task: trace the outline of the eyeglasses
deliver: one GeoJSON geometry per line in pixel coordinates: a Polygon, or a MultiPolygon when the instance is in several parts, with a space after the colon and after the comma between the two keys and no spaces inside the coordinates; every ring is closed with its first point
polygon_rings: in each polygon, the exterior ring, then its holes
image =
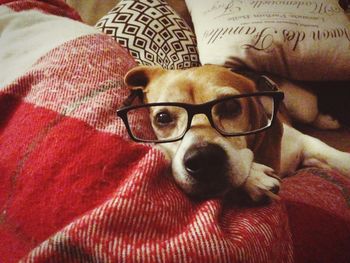
{"type": "MultiPolygon", "coordinates": [[[[204,114],[210,122],[211,126],[217,130],[222,136],[242,136],[260,132],[269,128],[273,123],[278,110],[279,103],[284,97],[283,92],[277,91],[276,86],[271,86],[269,91],[264,91],[253,93],[232,95],[214,100],[201,104],[191,104],[175,102],[167,102],[153,103],[131,106],[125,106],[117,110],[117,116],[122,119],[127,129],[128,133],[133,140],[140,142],[146,142],[161,143],[177,141],[182,139],[186,133],[191,127],[193,117],[199,114],[204,114]],[[140,114],[145,114],[150,117],[151,124],[156,136],[143,132],[142,129],[130,125],[131,120],[140,114]],[[254,123],[247,123],[253,113],[261,118],[254,123]]],[[[142,96],[142,90],[134,90],[124,104],[130,105],[135,98],[142,96]]]]}

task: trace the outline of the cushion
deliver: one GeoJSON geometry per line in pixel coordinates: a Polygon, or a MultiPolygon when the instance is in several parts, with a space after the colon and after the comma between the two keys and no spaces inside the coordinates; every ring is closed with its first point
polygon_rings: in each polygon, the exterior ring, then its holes
{"type": "Polygon", "coordinates": [[[139,64],[146,65],[159,65],[168,69],[179,69],[193,67],[199,65],[195,35],[183,19],[163,0],[138,1],[126,0],[121,0],[107,15],[103,17],[96,23],[96,27],[105,33],[111,36],[120,44],[129,50],[130,54],[134,57],[139,64]]]}
{"type": "Polygon", "coordinates": [[[186,0],[193,21],[198,43],[199,56],[202,64],[217,64],[235,68],[247,68],[259,71],[274,73],[291,79],[304,80],[343,80],[350,79],[350,54],[349,50],[350,38],[350,22],[339,5],[337,0],[301,1],[270,1],[266,0],[258,1],[244,1],[212,0],[200,2],[193,0],[186,0]]]}

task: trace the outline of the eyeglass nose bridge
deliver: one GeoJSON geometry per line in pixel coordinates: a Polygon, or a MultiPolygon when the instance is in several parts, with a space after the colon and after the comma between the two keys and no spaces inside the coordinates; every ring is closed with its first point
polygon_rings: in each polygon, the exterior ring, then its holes
{"type": "MultiPolygon", "coordinates": [[[[212,106],[204,105],[193,105],[191,106],[195,106],[190,109],[191,110],[187,109],[188,118],[188,122],[186,132],[193,127],[193,118],[197,115],[205,115],[211,126],[215,129],[217,129],[216,128],[213,121],[211,113],[212,106]]],[[[194,125],[196,125],[195,123],[194,125]]]]}

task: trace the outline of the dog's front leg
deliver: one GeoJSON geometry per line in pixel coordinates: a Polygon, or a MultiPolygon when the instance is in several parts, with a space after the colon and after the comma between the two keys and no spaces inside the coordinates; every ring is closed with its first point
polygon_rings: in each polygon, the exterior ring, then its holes
{"type": "Polygon", "coordinates": [[[254,201],[259,201],[265,197],[269,197],[273,199],[277,199],[279,198],[276,194],[278,193],[280,186],[280,180],[273,169],[267,166],[254,162],[254,153],[250,149],[246,148],[239,151],[239,155],[241,160],[240,164],[242,166],[240,170],[247,176],[241,177],[242,181],[241,186],[250,197],[254,201]]]}
{"type": "Polygon", "coordinates": [[[302,167],[316,167],[326,169],[335,169],[346,176],[350,177],[350,153],[340,151],[330,146],[316,138],[310,136],[302,133],[299,131],[287,125],[284,125],[284,133],[282,141],[281,172],[282,175],[287,175],[292,173],[301,166],[302,167]]]}
{"type": "Polygon", "coordinates": [[[263,198],[267,196],[273,199],[280,199],[276,194],[278,193],[280,186],[280,180],[272,168],[268,167],[264,165],[253,162],[251,166],[249,174],[246,180],[243,185],[244,189],[253,201],[259,201],[263,198]]]}

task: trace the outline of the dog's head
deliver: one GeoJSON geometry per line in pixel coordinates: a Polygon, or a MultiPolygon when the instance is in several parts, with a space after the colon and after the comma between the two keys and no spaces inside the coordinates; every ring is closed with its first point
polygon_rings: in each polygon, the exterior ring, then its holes
{"type": "MultiPolygon", "coordinates": [[[[172,169],[175,180],[186,193],[194,195],[216,195],[224,193],[233,187],[240,187],[247,178],[253,158],[257,161],[278,170],[280,159],[280,147],[282,132],[281,122],[276,122],[273,126],[264,132],[243,136],[223,136],[213,124],[213,119],[217,118],[222,126],[229,125],[224,129],[229,129],[238,133],[254,129],[266,121],[261,111],[262,102],[252,97],[237,102],[226,101],[213,109],[212,120],[205,114],[194,114],[188,130],[187,130],[182,140],[160,144],[172,160],[172,169]],[[230,118],[230,122],[226,125],[225,118],[230,118]]],[[[210,65],[186,70],[165,70],[161,68],[140,66],[129,71],[125,77],[126,84],[132,89],[143,89],[145,103],[164,102],[173,102],[200,105],[222,98],[234,95],[252,93],[256,91],[254,82],[242,76],[222,67],[210,65]]],[[[164,106],[161,111],[154,110],[150,112],[152,126],[158,138],[171,137],[176,137],[180,129],[188,124],[185,111],[175,107],[170,109],[164,106]]]]}

